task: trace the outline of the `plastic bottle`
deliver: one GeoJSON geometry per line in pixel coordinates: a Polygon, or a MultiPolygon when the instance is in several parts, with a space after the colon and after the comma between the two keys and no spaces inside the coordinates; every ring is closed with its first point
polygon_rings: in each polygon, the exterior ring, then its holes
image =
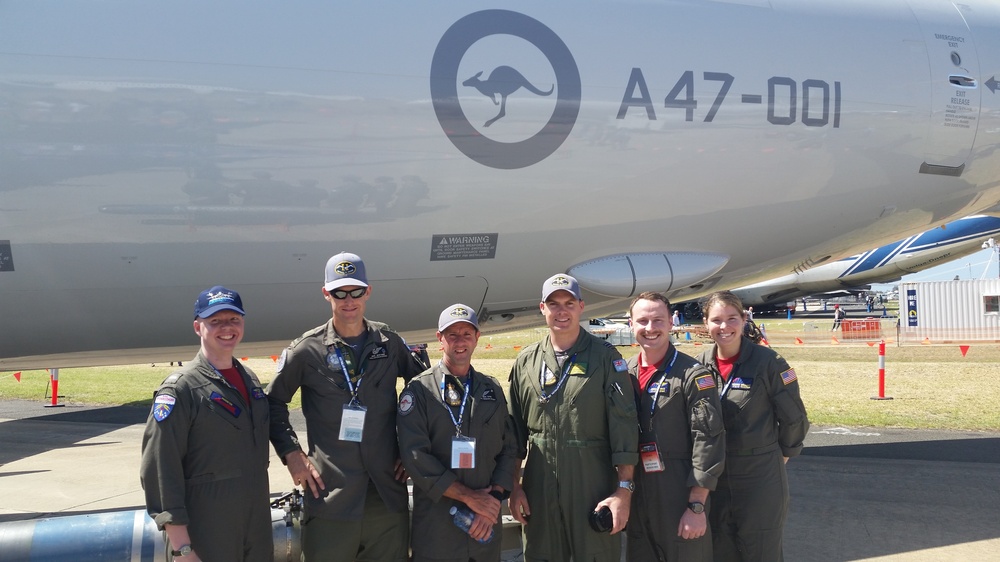
{"type": "MultiPolygon", "coordinates": [[[[448,512],[453,516],[453,523],[460,529],[467,533],[468,533],[474,520],[475,514],[471,510],[466,507],[452,506],[448,512]]],[[[486,539],[477,539],[477,542],[485,544],[491,542],[494,537],[494,532],[492,528],[489,535],[486,539]]]]}

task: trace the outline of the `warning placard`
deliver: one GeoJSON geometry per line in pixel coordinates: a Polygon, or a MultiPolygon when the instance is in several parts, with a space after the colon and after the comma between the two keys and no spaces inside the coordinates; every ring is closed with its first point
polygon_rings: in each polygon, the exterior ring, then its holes
{"type": "Polygon", "coordinates": [[[477,234],[460,234],[432,235],[432,243],[430,261],[489,259],[495,258],[498,237],[498,233],[479,233],[477,234]]]}

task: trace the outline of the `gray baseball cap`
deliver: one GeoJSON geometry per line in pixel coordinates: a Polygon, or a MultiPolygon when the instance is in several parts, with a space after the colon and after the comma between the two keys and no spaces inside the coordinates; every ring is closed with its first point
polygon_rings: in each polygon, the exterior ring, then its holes
{"type": "Polygon", "coordinates": [[[563,290],[572,294],[576,300],[582,300],[582,297],[578,281],[572,276],[565,274],[556,274],[546,280],[543,285],[542,292],[542,302],[546,301],[551,294],[557,291],[563,290]]]}
{"type": "Polygon", "coordinates": [[[329,292],[340,287],[354,285],[368,288],[365,265],[358,255],[347,252],[342,252],[328,259],[325,271],[325,283],[324,288],[329,292]]]}
{"type": "Polygon", "coordinates": [[[454,304],[445,309],[439,316],[438,327],[438,331],[442,332],[451,325],[460,322],[466,322],[472,325],[478,332],[479,328],[478,317],[474,309],[462,304],[454,304]]]}

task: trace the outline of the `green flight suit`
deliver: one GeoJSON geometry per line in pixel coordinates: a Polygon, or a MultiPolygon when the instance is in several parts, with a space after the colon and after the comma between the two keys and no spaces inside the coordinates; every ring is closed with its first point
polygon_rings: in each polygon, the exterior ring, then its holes
{"type": "MultiPolygon", "coordinates": [[[[406,520],[408,501],[406,485],[394,478],[394,465],[399,456],[395,422],[397,376],[409,380],[423,370],[401,338],[382,323],[365,320],[368,332],[365,345],[358,355],[337,335],[331,320],[293,341],[279,359],[276,375],[267,387],[271,416],[270,439],[280,459],[302,447],[289,419],[288,403],[300,388],[303,414],[306,420],[309,459],[320,473],[325,486],[318,499],[308,492],[304,494],[303,553],[307,559],[329,559],[330,554],[306,553],[306,547],[314,543],[306,538],[311,520],[369,522],[365,507],[369,494],[380,497],[388,513],[389,528],[375,537],[392,537],[400,542],[404,553],[408,542],[406,520]],[[339,439],[344,408],[353,399],[337,354],[338,348],[349,371],[360,377],[353,383],[360,402],[366,409],[361,443],[339,439]],[[400,515],[398,523],[393,523],[392,514],[400,515]]],[[[363,532],[372,530],[359,525],[336,536],[339,552],[359,548],[363,532]]],[[[386,546],[384,540],[375,538],[378,547],[386,546]]],[[[381,514],[378,520],[387,521],[381,514]]]]}
{"type": "Polygon", "coordinates": [[[411,546],[415,560],[474,560],[478,562],[499,561],[501,553],[502,522],[498,520],[494,528],[494,539],[486,544],[480,543],[453,524],[449,508],[463,503],[443,496],[446,489],[456,481],[475,491],[497,485],[508,491],[512,489],[516,447],[506,399],[498,382],[493,377],[471,370],[469,398],[463,412],[461,406],[449,406],[442,398],[440,385],[443,377],[460,399],[465,399],[465,386],[439,363],[411,381],[401,395],[397,412],[397,429],[403,464],[414,483],[411,546]],[[452,468],[452,441],[456,434],[455,422],[461,416],[461,436],[475,439],[475,468],[452,468]]]}
{"type": "Polygon", "coordinates": [[[166,524],[187,525],[192,547],[202,560],[269,561],[273,559],[272,535],[268,475],[268,445],[269,409],[259,381],[253,372],[234,359],[234,367],[240,372],[250,400],[249,404],[199,352],[195,359],[165,379],[157,391],[143,436],[140,475],[148,512],[161,530],[166,524]]]}
{"type": "Polygon", "coordinates": [[[711,495],[713,507],[710,517],[713,533],[713,548],[716,561],[783,561],[782,537],[789,501],[787,474],[783,458],[800,455],[809,426],[806,411],[801,399],[796,374],[780,354],[743,337],[739,356],[727,381],[723,382],[716,362],[716,345],[711,345],[698,359],[718,376],[726,431],[726,466],[715,491],[711,495]]]}
{"type": "Polygon", "coordinates": [[[527,458],[521,482],[532,514],[524,530],[525,560],[561,562],[573,559],[577,561],[619,561],[621,549],[621,534],[598,533],[589,526],[588,519],[598,503],[616,491],[618,479],[615,465],[635,465],[638,461],[638,429],[634,397],[626,363],[613,346],[582,330],[561,370],[548,336],[523,350],[516,359],[510,375],[510,405],[517,438],[519,458],[527,458]],[[543,367],[560,380],[566,372],[563,386],[557,390],[558,382],[544,388],[551,397],[547,403],[541,404],[543,367]]]}
{"type": "MultiPolygon", "coordinates": [[[[628,532],[627,552],[629,561],[713,562],[711,528],[703,536],[696,539],[683,539],[677,532],[681,517],[688,508],[690,489],[695,485],[714,491],[725,464],[725,433],[721,405],[714,375],[690,356],[679,352],[671,345],[662,364],[643,389],[639,387],[638,356],[629,359],[629,367],[637,393],[640,445],[655,443],[663,471],[647,472],[642,461],[637,468],[628,532]]],[[[706,502],[706,510],[711,512],[710,502],[706,502]]]]}

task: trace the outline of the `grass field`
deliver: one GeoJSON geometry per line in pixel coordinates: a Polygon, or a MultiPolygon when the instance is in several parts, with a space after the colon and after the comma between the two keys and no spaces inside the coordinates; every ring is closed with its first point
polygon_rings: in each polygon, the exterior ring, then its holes
{"type": "MultiPolygon", "coordinates": [[[[877,401],[870,398],[878,393],[877,346],[860,345],[778,345],[774,346],[796,370],[810,419],[814,424],[865,427],[933,428],[1000,432],[1000,386],[991,383],[1000,373],[1000,346],[993,344],[971,344],[966,355],[962,354],[958,345],[886,347],[886,395],[894,400],[877,401]]],[[[138,365],[60,370],[59,387],[62,403],[148,406],[159,383],[175,369],[167,364],[138,365]]],[[[542,332],[538,330],[525,331],[482,337],[473,362],[476,368],[499,379],[504,387],[512,361],[522,347],[540,339],[542,332]]],[[[49,378],[46,371],[24,371],[18,383],[11,373],[0,373],[0,399],[19,398],[48,403],[45,394],[49,378]]],[[[274,361],[269,358],[250,358],[247,363],[265,383],[274,374],[274,361]]],[[[704,347],[693,342],[682,341],[679,346],[682,352],[697,356],[704,347]]],[[[636,347],[618,347],[626,358],[638,352],[636,347]]],[[[436,345],[430,345],[428,350],[434,362],[441,356],[436,345]]],[[[780,327],[769,326],[769,333],[780,333],[780,327]]]]}

